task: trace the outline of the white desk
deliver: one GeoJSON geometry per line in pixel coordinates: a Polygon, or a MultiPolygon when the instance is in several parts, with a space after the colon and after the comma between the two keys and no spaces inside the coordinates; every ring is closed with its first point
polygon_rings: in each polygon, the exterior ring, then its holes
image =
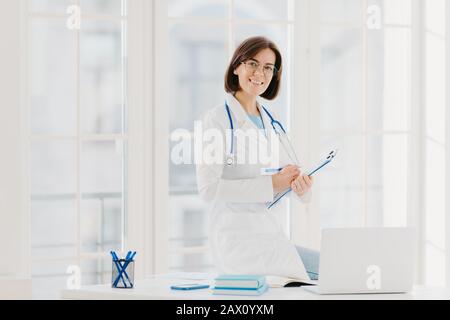
{"type": "Polygon", "coordinates": [[[213,284],[213,279],[199,280],[191,280],[183,279],[182,275],[175,278],[166,276],[152,276],[154,277],[136,282],[134,289],[113,289],[110,284],[104,285],[85,286],[75,290],[63,290],[60,296],[64,299],[87,300],[126,300],[130,299],[135,300],[242,300],[334,300],[356,300],[408,300],[415,299],[428,300],[433,299],[446,300],[450,300],[450,290],[442,287],[428,287],[418,286],[414,288],[412,292],[405,294],[369,294],[347,295],[319,295],[312,293],[306,291],[300,287],[292,288],[270,288],[265,294],[256,297],[248,296],[240,296],[212,295],[211,289],[184,291],[171,290],[170,286],[174,284],[201,283],[213,284]]]}

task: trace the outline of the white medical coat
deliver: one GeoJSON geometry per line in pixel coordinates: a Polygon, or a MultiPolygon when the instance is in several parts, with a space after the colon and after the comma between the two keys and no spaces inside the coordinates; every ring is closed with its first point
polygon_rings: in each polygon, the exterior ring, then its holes
{"type": "MultiPolygon", "coordinates": [[[[203,199],[211,204],[210,213],[210,245],[215,266],[220,274],[250,274],[273,275],[309,279],[294,245],[287,236],[276,215],[283,215],[283,206],[276,205],[271,210],[266,209],[268,203],[274,199],[274,193],[271,176],[261,176],[261,169],[267,167],[267,164],[235,164],[228,166],[224,158],[223,164],[207,164],[201,163],[197,165],[197,181],[199,194],[203,199]]],[[[208,111],[203,118],[203,130],[214,129],[219,129],[225,138],[230,132],[230,124],[224,103],[208,111]]],[[[248,116],[236,98],[232,95],[227,95],[226,100],[230,109],[235,131],[239,129],[258,129],[248,116]]],[[[292,163],[286,151],[280,144],[279,153],[280,168],[292,163]]],[[[258,103],[266,132],[273,131],[270,118],[258,103]]],[[[304,202],[310,201],[310,191],[300,198],[292,191],[289,195],[304,202]]],[[[223,143],[223,158],[229,153],[230,144],[223,143]]],[[[249,145],[248,141],[243,149],[235,144],[234,151],[241,150],[248,153],[249,145]]],[[[267,134],[268,139],[262,139],[262,144],[269,143],[273,135],[267,134]]]]}

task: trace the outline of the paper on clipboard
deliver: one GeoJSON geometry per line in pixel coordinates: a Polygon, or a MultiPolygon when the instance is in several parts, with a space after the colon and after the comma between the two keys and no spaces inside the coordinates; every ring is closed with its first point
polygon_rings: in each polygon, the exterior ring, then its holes
{"type": "MultiPolygon", "coordinates": [[[[307,173],[308,177],[313,175],[324,167],[332,161],[336,155],[338,151],[337,149],[333,149],[328,155],[325,159],[307,173]]],[[[277,203],[287,194],[293,190],[290,187],[289,189],[276,195],[274,200],[268,204],[267,209],[269,210],[277,203]]]]}

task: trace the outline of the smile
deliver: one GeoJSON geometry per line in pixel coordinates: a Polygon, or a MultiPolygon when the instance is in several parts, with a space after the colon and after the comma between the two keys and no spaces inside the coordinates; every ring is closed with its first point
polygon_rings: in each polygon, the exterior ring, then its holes
{"type": "Polygon", "coordinates": [[[264,82],[257,81],[249,79],[250,82],[255,85],[259,85],[260,86],[264,84],[264,82]]]}

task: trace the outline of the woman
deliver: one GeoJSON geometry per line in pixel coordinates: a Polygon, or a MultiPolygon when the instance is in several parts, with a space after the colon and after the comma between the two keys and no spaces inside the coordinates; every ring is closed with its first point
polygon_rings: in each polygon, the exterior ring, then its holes
{"type": "Polygon", "coordinates": [[[284,214],[277,205],[267,210],[267,204],[274,200],[276,195],[291,187],[293,196],[303,202],[309,201],[313,179],[303,174],[298,167],[289,151],[279,148],[271,155],[283,169],[274,175],[262,175],[268,163],[249,163],[248,158],[257,143],[259,147],[268,147],[274,139],[278,139],[273,126],[275,116],[258,100],[258,96],[272,101],[279,92],[282,70],[282,57],[276,45],[265,37],[254,37],[246,40],[236,50],[225,76],[225,89],[228,94],[224,103],[208,111],[203,120],[203,130],[214,129],[220,131],[227,143],[224,143],[222,163],[197,164],[197,182],[200,196],[205,200],[212,203],[210,220],[211,224],[210,239],[214,262],[220,273],[237,274],[258,274],[317,279],[318,273],[319,254],[314,251],[296,246],[289,241],[277,219],[277,215],[284,214]],[[247,144],[239,145],[235,135],[238,130],[245,131],[254,130],[265,133],[259,141],[249,139],[247,144]]]}

